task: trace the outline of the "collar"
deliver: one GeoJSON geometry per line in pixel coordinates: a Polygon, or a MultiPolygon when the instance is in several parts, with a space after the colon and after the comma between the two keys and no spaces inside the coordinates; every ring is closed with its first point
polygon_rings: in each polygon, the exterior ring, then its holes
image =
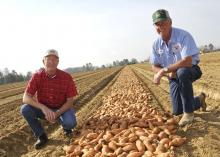
{"type": "Polygon", "coordinates": [[[53,79],[58,77],[59,75],[59,70],[57,69],[54,75],[50,76],[45,70],[44,68],[45,77],[46,76],[48,78],[53,79]]]}
{"type": "MultiPolygon", "coordinates": [[[[171,44],[174,39],[174,29],[175,28],[171,27],[171,36],[169,41],[168,42],[168,46],[170,42],[171,44]]],[[[161,35],[159,39],[160,39],[160,46],[162,46],[167,43],[162,39],[161,35]]]]}

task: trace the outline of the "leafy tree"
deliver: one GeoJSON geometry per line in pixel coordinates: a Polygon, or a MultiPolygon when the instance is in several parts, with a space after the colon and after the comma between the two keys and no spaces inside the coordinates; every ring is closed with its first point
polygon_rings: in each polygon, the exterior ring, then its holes
{"type": "Polygon", "coordinates": [[[117,60],[115,61],[113,61],[113,66],[119,66],[120,64],[121,63],[117,60]]]}
{"type": "Polygon", "coordinates": [[[3,73],[5,74],[3,75],[8,75],[10,72],[8,68],[5,68],[3,73]]]}
{"type": "Polygon", "coordinates": [[[102,69],[106,68],[106,66],[104,65],[102,65],[101,68],[102,69]]]}
{"type": "MultiPolygon", "coordinates": [[[[19,82],[24,81],[26,80],[26,76],[21,73],[18,74],[15,70],[13,70],[10,72],[8,68],[5,68],[3,72],[1,70],[0,73],[0,84],[4,84],[8,83],[19,82]]],[[[29,79],[31,75],[31,71],[30,73],[29,71],[28,75],[30,75],[28,78],[29,79]]]]}
{"type": "Polygon", "coordinates": [[[28,71],[25,77],[25,80],[29,80],[31,78],[32,74],[32,72],[28,71]]]}
{"type": "Polygon", "coordinates": [[[3,84],[4,82],[4,77],[3,72],[0,71],[0,84],[3,84]]]}
{"type": "Polygon", "coordinates": [[[124,65],[128,65],[129,64],[129,60],[127,59],[123,59],[123,61],[122,61],[124,65]]]}
{"type": "Polygon", "coordinates": [[[214,46],[211,42],[208,46],[210,51],[213,51],[214,50],[214,46]]]}
{"type": "Polygon", "coordinates": [[[86,71],[90,71],[94,70],[94,68],[92,64],[93,63],[86,63],[85,68],[86,66],[86,71]]]}
{"type": "Polygon", "coordinates": [[[133,58],[132,58],[130,62],[130,64],[134,64],[138,63],[137,59],[133,58]]]}

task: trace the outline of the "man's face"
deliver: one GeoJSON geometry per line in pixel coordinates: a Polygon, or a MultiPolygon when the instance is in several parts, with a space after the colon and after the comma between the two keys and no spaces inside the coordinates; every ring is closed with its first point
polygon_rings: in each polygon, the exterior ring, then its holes
{"type": "Polygon", "coordinates": [[[49,55],[49,56],[44,57],[43,62],[46,70],[49,71],[55,71],[57,68],[59,62],[59,58],[53,55],[49,55]]]}
{"type": "Polygon", "coordinates": [[[168,35],[169,37],[169,32],[171,28],[172,23],[171,20],[163,20],[165,21],[161,21],[154,24],[156,30],[159,35],[161,35],[162,38],[167,38],[168,35]]]}

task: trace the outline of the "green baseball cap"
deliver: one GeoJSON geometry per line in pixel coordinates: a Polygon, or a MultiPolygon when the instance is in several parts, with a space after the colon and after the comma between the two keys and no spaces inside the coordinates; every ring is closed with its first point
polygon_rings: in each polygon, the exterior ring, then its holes
{"type": "Polygon", "coordinates": [[[153,21],[154,24],[158,22],[163,21],[169,19],[171,19],[169,15],[168,11],[167,11],[163,9],[161,9],[157,10],[157,11],[153,13],[152,17],[153,21]]]}

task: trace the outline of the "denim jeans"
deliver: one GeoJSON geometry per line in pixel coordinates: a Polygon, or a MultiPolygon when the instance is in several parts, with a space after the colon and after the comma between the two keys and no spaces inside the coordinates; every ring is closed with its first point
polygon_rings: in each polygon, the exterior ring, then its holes
{"type": "Polygon", "coordinates": [[[179,68],[176,73],[176,78],[173,78],[169,80],[170,89],[170,93],[172,104],[173,110],[173,114],[176,115],[182,114],[183,112],[187,113],[191,113],[201,107],[201,103],[200,102],[199,97],[194,97],[192,84],[193,82],[201,77],[202,73],[199,67],[200,66],[194,65],[190,68],[179,68]]]}
{"type": "MultiPolygon", "coordinates": [[[[40,119],[45,119],[45,116],[41,110],[32,106],[28,104],[23,104],[20,111],[23,116],[28,123],[32,130],[35,136],[38,137],[45,133],[44,129],[41,124],[39,120],[40,119]]],[[[69,109],[61,115],[60,116],[58,119],[62,126],[64,130],[68,130],[73,129],[76,125],[77,124],[76,119],[75,113],[73,109],[69,109]]],[[[55,111],[58,109],[51,109],[55,111]]]]}

